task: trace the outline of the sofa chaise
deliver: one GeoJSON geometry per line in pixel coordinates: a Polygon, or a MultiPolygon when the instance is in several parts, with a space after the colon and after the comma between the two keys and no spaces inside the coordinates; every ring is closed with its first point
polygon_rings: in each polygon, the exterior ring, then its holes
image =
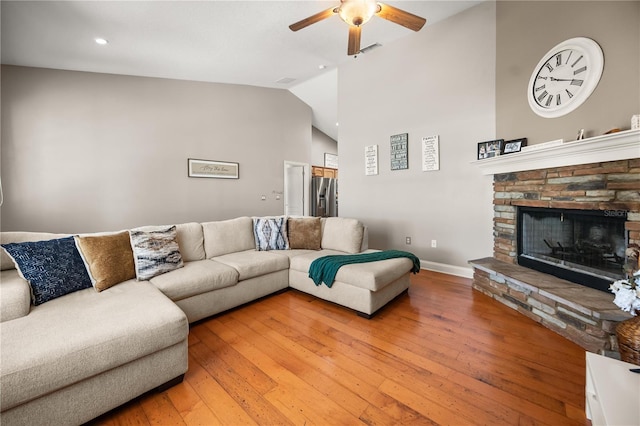
{"type": "Polygon", "coordinates": [[[189,324],[290,287],[357,311],[362,316],[369,317],[390,301],[408,289],[412,261],[406,258],[389,259],[370,263],[348,265],[340,269],[331,288],[315,284],[307,275],[313,259],[329,254],[368,253],[366,229],[358,220],[343,218],[239,218],[222,221],[178,224],[168,227],[144,227],[118,233],[87,234],[75,236],[28,232],[2,232],[0,238],[4,249],[0,255],[0,420],[3,425],[82,424],[150,390],[163,388],[179,383],[187,370],[187,342],[189,324]],[[88,287],[53,297],[49,287],[37,291],[25,278],[29,271],[17,270],[26,242],[68,242],[73,238],[91,282],[88,287]],[[151,261],[134,239],[140,236],[149,248],[163,239],[170,241],[158,251],[162,254],[151,261]],[[122,265],[131,258],[135,277],[122,265]],[[123,238],[131,243],[118,246],[112,241],[118,240],[122,244],[123,238]],[[146,277],[147,268],[160,268],[146,277]]]}

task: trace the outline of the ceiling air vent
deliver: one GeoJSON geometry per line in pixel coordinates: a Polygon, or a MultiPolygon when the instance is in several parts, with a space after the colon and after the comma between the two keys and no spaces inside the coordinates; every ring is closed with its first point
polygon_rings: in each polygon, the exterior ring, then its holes
{"type": "Polygon", "coordinates": [[[379,47],[382,47],[382,45],[378,43],[375,43],[360,49],[359,53],[367,53],[367,52],[379,47]]]}
{"type": "Polygon", "coordinates": [[[293,82],[297,80],[295,78],[285,77],[276,81],[276,83],[281,84],[288,84],[293,82]]]}

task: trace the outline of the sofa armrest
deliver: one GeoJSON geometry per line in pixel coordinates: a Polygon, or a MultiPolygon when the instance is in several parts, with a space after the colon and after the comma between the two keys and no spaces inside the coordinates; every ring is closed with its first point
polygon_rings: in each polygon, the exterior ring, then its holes
{"type": "Polygon", "coordinates": [[[28,283],[20,277],[16,269],[3,271],[0,274],[0,322],[8,321],[28,315],[30,311],[31,301],[31,291],[28,283]]]}

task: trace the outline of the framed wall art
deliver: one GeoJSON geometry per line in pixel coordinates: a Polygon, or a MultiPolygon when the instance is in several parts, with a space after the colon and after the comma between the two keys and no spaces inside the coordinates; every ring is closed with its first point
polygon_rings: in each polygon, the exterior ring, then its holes
{"type": "Polygon", "coordinates": [[[390,148],[391,166],[391,170],[399,170],[408,169],[408,133],[401,134],[390,136],[390,148]]]}
{"type": "Polygon", "coordinates": [[[239,163],[233,162],[228,162],[193,159],[188,159],[188,177],[203,178],[239,179],[239,163]]]}
{"type": "Polygon", "coordinates": [[[517,139],[506,141],[504,144],[504,148],[503,153],[506,154],[511,153],[520,152],[522,148],[523,147],[527,145],[527,138],[519,138],[521,139],[517,139]]]}
{"type": "Polygon", "coordinates": [[[498,140],[487,141],[478,143],[477,159],[479,160],[483,159],[490,158],[500,155],[503,149],[504,139],[496,139],[498,140]]]}

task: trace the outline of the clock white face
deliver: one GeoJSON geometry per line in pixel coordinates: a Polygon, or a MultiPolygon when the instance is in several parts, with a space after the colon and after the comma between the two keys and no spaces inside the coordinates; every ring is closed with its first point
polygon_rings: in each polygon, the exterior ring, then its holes
{"type": "Polygon", "coordinates": [[[601,49],[593,40],[582,38],[575,38],[561,43],[549,51],[538,64],[531,77],[528,89],[528,100],[533,111],[540,116],[548,118],[558,117],[573,111],[588,98],[596,87],[601,77],[604,63],[601,49]]]}

